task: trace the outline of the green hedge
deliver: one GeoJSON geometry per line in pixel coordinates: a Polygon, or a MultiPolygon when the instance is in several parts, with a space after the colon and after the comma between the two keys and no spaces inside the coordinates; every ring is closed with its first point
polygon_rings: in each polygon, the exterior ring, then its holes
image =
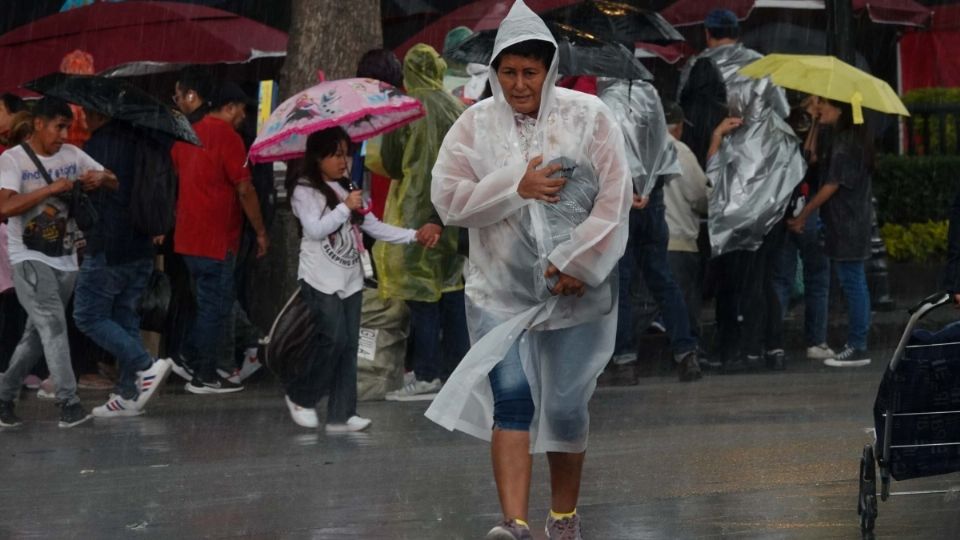
{"type": "Polygon", "coordinates": [[[931,222],[902,225],[888,223],[883,225],[880,232],[890,258],[899,261],[927,262],[944,260],[947,252],[948,221],[931,222]]]}
{"type": "Polygon", "coordinates": [[[960,156],[939,156],[913,157],[890,155],[880,155],[877,160],[874,177],[874,193],[878,202],[878,218],[881,224],[891,223],[902,225],[932,221],[942,221],[948,219],[949,209],[960,185],[960,156]]]}

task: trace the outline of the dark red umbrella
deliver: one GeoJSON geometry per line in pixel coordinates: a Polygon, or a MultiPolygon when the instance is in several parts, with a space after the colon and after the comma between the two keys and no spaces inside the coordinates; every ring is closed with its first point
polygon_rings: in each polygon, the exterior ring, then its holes
{"type": "Polygon", "coordinates": [[[283,32],[232,13],[200,5],[171,2],[128,1],[120,3],[99,2],[91,5],[46,17],[3,34],[0,41],[0,91],[11,91],[26,82],[57,71],[65,54],[80,48],[92,55],[99,72],[114,70],[120,66],[138,64],[205,64],[242,63],[266,56],[282,56],[286,53],[287,35],[283,32]]]}
{"type": "MultiPolygon", "coordinates": [[[[754,7],[777,7],[774,2],[764,2],[756,0],[717,0],[709,2],[701,0],[678,0],[660,12],[665,19],[675,26],[686,26],[700,24],[704,21],[708,13],[715,8],[726,8],[734,12],[740,20],[747,19],[754,7]]],[[[912,0],[853,0],[852,4],[855,12],[866,12],[872,21],[877,23],[924,27],[929,23],[932,11],[928,8],[912,0]]],[[[823,2],[813,2],[821,4],[819,9],[823,9],[823,2]]]]}

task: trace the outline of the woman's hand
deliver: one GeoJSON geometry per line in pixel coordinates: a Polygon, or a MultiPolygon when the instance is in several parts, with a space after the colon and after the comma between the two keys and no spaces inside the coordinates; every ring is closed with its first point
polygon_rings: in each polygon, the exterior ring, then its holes
{"type": "Polygon", "coordinates": [[[717,125],[713,134],[714,138],[722,138],[743,125],[743,119],[736,117],[727,117],[717,125]]]}
{"type": "Polygon", "coordinates": [[[587,289],[585,283],[576,278],[561,272],[551,263],[544,275],[548,278],[558,276],[558,282],[551,290],[551,294],[558,295],[568,296],[575,295],[581,298],[587,289]]]}
{"type": "Polygon", "coordinates": [[[518,186],[517,191],[521,198],[541,200],[551,203],[559,202],[560,198],[558,194],[566,182],[564,178],[548,178],[562,168],[559,164],[550,165],[542,169],[536,169],[543,161],[542,155],[530,160],[526,171],[518,186]]]}
{"type": "Polygon", "coordinates": [[[349,210],[353,211],[361,209],[363,203],[361,190],[357,190],[350,192],[343,202],[349,210]]]}
{"type": "Polygon", "coordinates": [[[788,230],[794,233],[798,234],[802,234],[804,230],[805,226],[806,218],[805,214],[802,213],[795,218],[789,219],[787,221],[787,226],[788,230]]]}

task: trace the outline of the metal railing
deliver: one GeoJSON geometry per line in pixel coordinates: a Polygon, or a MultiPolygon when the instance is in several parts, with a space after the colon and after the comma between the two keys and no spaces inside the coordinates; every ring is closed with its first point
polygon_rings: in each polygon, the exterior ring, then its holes
{"type": "Polygon", "coordinates": [[[960,155],[960,105],[951,104],[949,105],[917,105],[907,106],[911,116],[904,119],[904,127],[906,135],[905,148],[907,155],[960,155]]]}

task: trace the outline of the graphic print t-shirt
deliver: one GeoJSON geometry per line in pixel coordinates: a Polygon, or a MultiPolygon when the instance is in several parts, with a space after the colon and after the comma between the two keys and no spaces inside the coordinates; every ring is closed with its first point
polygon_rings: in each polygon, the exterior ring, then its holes
{"type": "MultiPolygon", "coordinates": [[[[51,257],[34,250],[27,249],[22,242],[24,226],[32,219],[45,212],[54,217],[66,216],[67,205],[57,197],[48,197],[35,207],[18,216],[13,216],[8,219],[8,251],[11,264],[17,264],[26,261],[40,261],[60,271],[74,271],[78,269],[76,256],[72,249],[73,242],[79,234],[72,220],[68,221],[67,236],[64,241],[65,247],[70,246],[69,254],[59,257],[51,257]]],[[[6,151],[0,157],[0,188],[14,191],[21,194],[29,193],[46,187],[47,183],[31,159],[21,147],[17,146],[6,151]]],[[[99,171],[105,169],[76,146],[65,144],[57,154],[48,157],[37,155],[53,181],[63,178],[74,180],[89,171],[99,171]]]]}

